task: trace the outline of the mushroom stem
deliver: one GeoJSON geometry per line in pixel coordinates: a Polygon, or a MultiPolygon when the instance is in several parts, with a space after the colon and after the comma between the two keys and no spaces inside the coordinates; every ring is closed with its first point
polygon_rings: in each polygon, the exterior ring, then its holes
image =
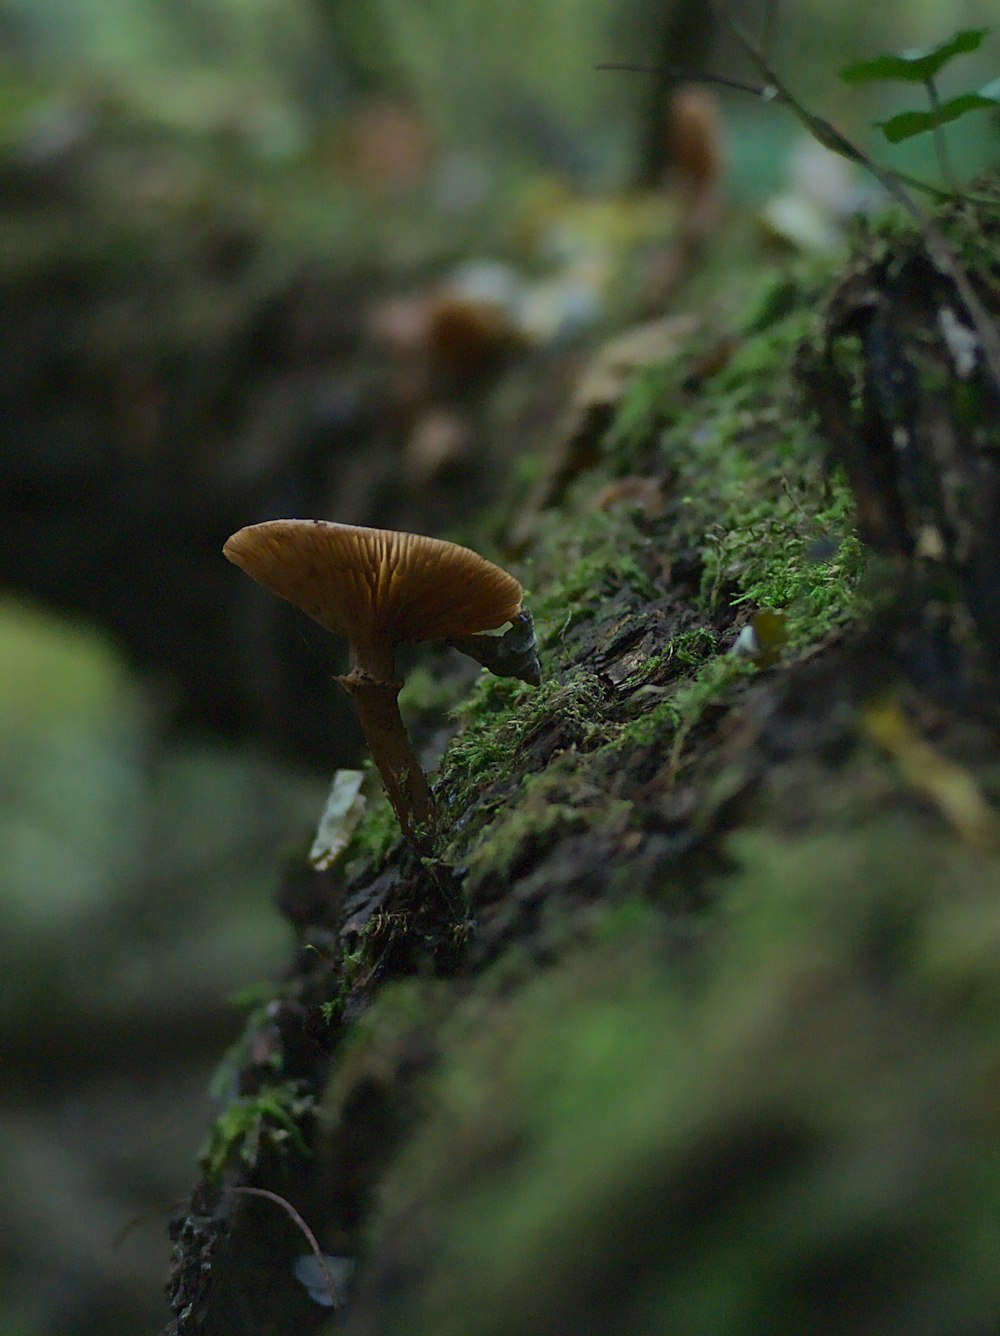
{"type": "Polygon", "coordinates": [[[385,790],[406,840],[418,854],[430,854],[435,826],[435,813],[432,796],[425,776],[414,752],[398,708],[398,695],[401,685],[398,681],[380,681],[356,665],[350,673],[337,679],[355,700],[360,722],[373,759],[380,773],[385,790]]]}

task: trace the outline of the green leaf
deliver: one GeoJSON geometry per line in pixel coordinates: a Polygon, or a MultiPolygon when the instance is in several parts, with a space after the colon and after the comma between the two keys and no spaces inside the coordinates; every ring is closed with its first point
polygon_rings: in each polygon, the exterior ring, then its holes
{"type": "Polygon", "coordinates": [[[958,55],[977,50],[990,28],[978,28],[959,31],[951,38],[937,45],[906,50],[899,53],[886,53],[867,61],[858,62],[843,69],[839,74],[842,79],[851,84],[868,82],[897,80],[924,83],[931,81],[945,64],[958,55]]]}
{"type": "Polygon", "coordinates": [[[997,107],[1000,103],[1000,79],[996,79],[977,92],[959,95],[942,103],[936,108],[929,110],[903,112],[885,121],[876,123],[890,143],[898,143],[955,120],[971,111],[997,107]]]}

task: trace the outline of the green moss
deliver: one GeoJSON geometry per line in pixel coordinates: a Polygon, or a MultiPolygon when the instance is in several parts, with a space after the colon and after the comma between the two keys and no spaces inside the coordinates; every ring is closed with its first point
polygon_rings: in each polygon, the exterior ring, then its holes
{"type": "Polygon", "coordinates": [[[436,790],[448,817],[444,861],[468,868],[465,887],[481,924],[516,938],[497,969],[436,992],[386,990],[334,1084],[339,1109],[356,1080],[393,1081],[420,1031],[419,1052],[441,1054],[440,1064],[411,1091],[423,1119],[382,1180],[356,1320],[392,1335],[459,1330],[471,1336],[533,1336],[537,1331],[678,1331],[704,1336],[811,1330],[821,1308],[828,1331],[910,1336],[915,1324],[968,1336],[989,1326],[1000,1302],[994,1240],[1000,1164],[993,1107],[1000,990],[999,858],[954,845],[941,820],[846,723],[835,767],[810,746],[786,763],[768,753],[768,711],[756,712],[757,740],[734,749],[701,793],[685,789],[684,834],[707,832],[690,899],[673,851],[671,787],[694,747],[760,669],[729,651],[742,625],[761,608],[783,613],[785,665],[867,613],[866,559],[853,529],[853,505],[796,390],[794,366],[801,347],[818,336],[817,277],[770,276],[744,311],[741,342],[726,364],[698,383],[689,367],[713,342],[708,331],[672,364],[639,373],[626,395],[595,468],[576,479],[533,551],[530,573],[546,683],[539,690],[482,675],[456,713],[463,728],[442,762],[436,790]],[[636,471],[654,479],[664,500],[661,514],[622,513],[596,499],[611,478],[636,471]],[[572,905],[560,887],[585,883],[590,850],[611,851],[600,904],[572,905]],[[735,794],[752,822],[730,837],[711,821],[735,794]],[[520,932],[516,918],[538,889],[545,930],[520,932]],[[665,836],[647,805],[663,801],[665,836]]]}
{"type": "Polygon", "coordinates": [[[538,542],[532,576],[536,591],[530,604],[541,644],[550,650],[558,650],[558,641],[572,625],[599,616],[602,606],[623,590],[639,600],[654,600],[662,593],[651,559],[655,546],[632,515],[620,512],[605,512],[592,506],[589,497],[596,480],[587,478],[578,506],[560,523],[551,525],[538,542]]]}
{"type": "Polygon", "coordinates": [[[631,812],[631,805],[624,800],[610,798],[605,790],[588,779],[578,754],[570,751],[561,755],[542,772],[528,777],[519,788],[517,802],[500,807],[492,821],[479,831],[467,861],[466,889],[473,903],[484,888],[509,885],[520,865],[534,865],[562,838],[574,833],[598,834],[611,825],[627,826],[631,812]]]}
{"type": "MultiPolygon", "coordinates": [[[[785,663],[860,615],[865,557],[852,528],[853,504],[844,482],[829,471],[821,444],[799,400],[792,372],[799,346],[816,335],[818,279],[810,270],[803,275],[767,274],[740,319],[743,336],[726,363],[700,385],[689,384],[689,369],[726,331],[703,329],[682,356],[636,375],[604,440],[602,463],[575,482],[561,512],[542,528],[527,570],[545,680],[539,689],[483,673],[458,704],[453,686],[422,665],[409,676],[402,703],[410,714],[439,719],[450,704],[459,728],[434,777],[447,859],[473,868],[473,884],[503,877],[528,848],[538,853],[578,826],[580,810],[598,822],[602,803],[613,803],[606,781],[591,805],[580,796],[590,782],[589,756],[598,756],[602,775],[638,748],[660,746],[671,783],[707,709],[755,668],[728,653],[736,633],[724,630],[761,607],[784,614],[785,663]],[[620,694],[609,692],[583,658],[626,617],[640,626],[644,607],[659,608],[681,599],[699,624],[686,624],[628,675],[620,694]],[[594,505],[594,496],[610,478],[636,468],[660,478],[668,509],[661,517],[594,505]],[[673,555],[680,551],[692,576],[676,592],[671,585],[673,555]],[[519,783],[515,817],[503,816],[519,783]],[[554,774],[535,785],[565,755],[554,774]]],[[[354,837],[346,866],[381,866],[398,835],[390,809],[375,802],[354,837]]]]}
{"type": "Polygon", "coordinates": [[[661,448],[679,476],[683,503],[678,519],[679,536],[698,546],[702,563],[700,599],[707,613],[742,604],[786,610],[791,647],[800,648],[859,615],[858,588],[865,561],[853,531],[853,503],[843,479],[828,470],[824,447],[814,431],[791,379],[797,346],[814,333],[816,314],[795,308],[749,339],[710,383],[707,392],[660,435],[661,448]],[[835,544],[835,556],[818,562],[809,556],[814,546],[835,544]]]}
{"type": "MultiPolygon", "coordinates": [[[[729,361],[696,395],[684,389],[686,360],[637,375],[605,440],[605,466],[577,483],[563,517],[549,525],[535,550],[531,575],[538,592],[532,601],[547,680],[539,691],[482,678],[459,712],[463,727],[442,763],[440,790],[455,815],[474,802],[482,804],[480,830],[495,808],[510,799],[503,786],[516,767],[531,766],[531,740],[539,728],[562,729],[561,746],[625,757],[631,749],[670,740],[669,768],[676,772],[687,741],[705,710],[753,667],[733,659],[717,627],[731,621],[737,609],[769,608],[785,614],[786,660],[856,618],[864,604],[860,589],[866,559],[852,528],[853,505],[844,481],[829,473],[821,444],[804,415],[791,377],[796,351],[816,327],[814,286],[782,280],[778,299],[764,293],[746,317],[751,330],[729,361]],[[592,674],[573,670],[574,646],[599,639],[601,622],[663,602],[672,550],[695,552],[699,579],[690,604],[705,620],[681,631],[627,678],[632,700],[613,710],[592,674]],[[673,491],[672,505],[663,520],[595,508],[590,499],[611,472],[623,472],[641,459],[647,469],[667,469],[673,491]]],[[[521,814],[498,845],[495,830],[480,853],[467,830],[462,843],[477,866],[492,861],[500,869],[527,840],[533,821],[543,844],[562,819],[559,801],[551,814],[520,796],[521,814]]]]}
{"type": "MultiPolygon", "coordinates": [[[[481,675],[466,699],[455,711],[455,716],[463,726],[460,734],[450,745],[440,767],[441,785],[453,787],[454,800],[457,804],[470,794],[473,786],[483,781],[491,782],[507,771],[512,753],[522,738],[534,713],[531,689],[522,683],[481,675]]],[[[547,700],[552,693],[552,682],[542,685],[543,700],[547,700]]]]}
{"type": "Polygon", "coordinates": [[[698,388],[687,384],[688,368],[720,332],[697,335],[683,358],[636,374],[604,439],[605,469],[578,485],[579,499],[539,549],[536,583],[542,591],[535,610],[556,641],[583,618],[598,618],[602,601],[624,587],[651,601],[662,596],[664,564],[677,549],[697,554],[701,571],[698,606],[712,618],[743,604],[785,611],[790,649],[802,650],[858,616],[865,604],[858,593],[866,559],[853,531],[853,503],[843,478],[828,469],[825,450],[801,401],[792,373],[799,346],[817,337],[819,280],[813,268],[799,276],[768,274],[744,316],[744,335],[726,364],[698,388]],[[635,470],[665,472],[674,501],[662,522],[646,522],[618,514],[588,513],[585,500],[611,475],[635,470]],[[834,548],[833,555],[814,560],[812,552],[834,548]]]}
{"type": "MultiPolygon", "coordinates": [[[[864,555],[851,527],[853,511],[848,489],[828,468],[822,447],[800,405],[792,374],[799,345],[816,334],[817,279],[768,274],[741,318],[743,337],[725,365],[701,384],[689,384],[689,369],[725,331],[704,329],[680,358],[637,374],[603,443],[602,463],[575,483],[561,513],[544,526],[527,571],[545,678],[540,689],[482,674],[460,702],[454,685],[423,664],[410,672],[401,703],[410,716],[439,719],[450,708],[461,729],[442,759],[434,785],[442,818],[446,859],[472,868],[471,886],[505,877],[528,849],[538,854],[581,825],[581,812],[591,824],[619,816],[606,780],[590,802],[586,796],[594,756],[603,775],[638,748],[660,746],[671,782],[706,710],[755,668],[728,653],[735,633],[723,633],[743,613],[766,607],[785,614],[786,661],[859,615],[864,555]],[[685,625],[629,675],[620,694],[608,691],[583,657],[625,617],[640,625],[643,611],[680,598],[699,622],[685,625]],[[661,479],[668,510],[660,517],[594,505],[594,495],[610,478],[638,467],[661,479]],[[673,555],[680,551],[692,576],[676,593],[670,585],[673,555]],[[512,805],[512,785],[523,785],[512,805]]],[[[400,835],[387,802],[373,800],[344,860],[348,874],[381,868],[400,835]]]]}
{"type": "Polygon", "coordinates": [[[674,1331],[711,1336],[811,1330],[820,1307],[830,1332],[913,1333],[914,1313],[934,1315],[925,1327],[970,1336],[990,1324],[1000,1302],[993,1233],[1000,1204],[996,1115],[981,1093],[995,1085],[1000,985],[999,857],[959,847],[887,760],[845,725],[836,767],[808,747],[784,763],[768,753],[766,709],[754,716],[759,734],[698,792],[692,775],[682,795],[684,835],[708,832],[693,873],[674,860],[671,787],[700,740],[760,670],[730,650],[740,629],[758,609],[784,614],[780,670],[867,612],[866,557],[853,530],[853,505],[795,388],[795,358],[818,333],[817,281],[769,277],[742,317],[742,340],[726,365],[698,384],[688,370],[712,339],[705,332],[676,363],[639,373],[626,395],[596,467],[574,482],[533,550],[530,572],[545,682],[540,690],[483,675],[455,713],[462,727],[442,762],[436,791],[447,814],[445,861],[467,869],[465,886],[487,948],[504,933],[516,939],[494,973],[470,974],[447,992],[383,992],[360,1044],[335,1077],[338,1109],[356,1080],[394,1081],[413,1045],[442,1059],[409,1090],[421,1121],[382,1180],[356,1318],[390,1335],[459,1330],[471,1336],[533,1336],[537,1331],[674,1331]],[[636,471],[655,480],[662,512],[625,514],[597,498],[610,479],[636,471]],[[610,851],[600,904],[571,904],[591,851],[610,851]],[[731,837],[712,819],[735,794],[749,822],[731,837]],[[544,925],[520,931],[518,916],[535,912],[544,925]],[[663,831],[648,804],[663,802],[663,831]]]}
{"type": "MultiPolygon", "coordinates": [[[[209,1085],[209,1092],[213,1099],[221,1102],[229,1098],[235,1086],[240,1069],[247,1061],[252,1036],[266,1021],[267,1009],[275,998],[276,988],[272,982],[263,981],[243,988],[229,998],[230,1005],[236,1008],[245,1009],[247,1013],[243,1030],[237,1039],[226,1051],[213,1072],[209,1085]]],[[[276,1052],[271,1060],[276,1073],[281,1059],[276,1052]]]]}
{"type": "Polygon", "coordinates": [[[959,854],[965,895],[954,897],[955,856],[912,816],[889,814],[830,833],[765,831],[732,843],[734,871],[720,879],[711,968],[666,967],[660,931],[644,906],[622,907],[612,924],[555,969],[498,993],[486,978],[437,1030],[445,1061],[423,1094],[424,1123],[384,1182],[371,1262],[380,1305],[386,1304],[383,1269],[398,1281],[379,1319],[387,1335],[457,1329],[475,1336],[519,1336],[543,1330],[685,1331],[695,1336],[749,1336],[749,1332],[808,1330],[819,1286],[830,1332],[853,1332],[858,1311],[878,1313],[878,1330],[896,1336],[913,1331],[911,1301],[940,1329],[970,1334],[989,1322],[1000,1299],[990,1224],[999,1208],[995,1116],[982,1114],[981,1092],[996,1064],[998,967],[997,859],[959,854]]]}
{"type": "Polygon", "coordinates": [[[297,1081],[265,1085],[256,1095],[234,1097],[214,1122],[200,1156],[203,1170],[208,1179],[217,1180],[226,1169],[238,1161],[247,1169],[253,1169],[264,1146],[284,1152],[290,1148],[302,1155],[309,1155],[309,1150],[301,1130],[302,1122],[315,1111],[315,1101],[297,1081]]]}
{"type": "Polygon", "coordinates": [[[651,436],[663,422],[681,393],[683,370],[677,362],[664,365],[641,368],[634,376],[617,408],[613,422],[602,443],[604,453],[620,467],[645,448],[651,436]]]}
{"type": "MultiPolygon", "coordinates": [[[[378,788],[373,784],[369,786],[370,794],[364,815],[353,833],[343,856],[345,874],[349,880],[363,864],[373,876],[384,866],[394,845],[402,838],[398,822],[378,780],[378,788]]],[[[374,770],[370,762],[366,762],[365,769],[374,770]]]]}
{"type": "Polygon", "coordinates": [[[649,745],[667,735],[673,735],[675,749],[681,746],[684,738],[698,722],[708,704],[721,699],[728,687],[754,671],[746,662],[731,656],[708,659],[692,676],[680,679],[675,685],[661,689],[647,688],[651,696],[640,698],[642,707],[609,746],[616,750],[626,750],[649,745]],[[649,697],[657,702],[649,706],[649,697]]]}
{"type": "MultiPolygon", "coordinates": [[[[269,1064],[273,1074],[255,1095],[236,1095],[239,1073],[248,1061],[252,1037],[259,1033],[278,992],[274,984],[264,981],[243,989],[230,1000],[234,1006],[249,1008],[243,1033],[226,1053],[213,1074],[210,1086],[211,1096],[225,1105],[212,1125],[200,1153],[202,1168],[207,1178],[214,1180],[237,1162],[252,1170],[263,1147],[281,1150],[293,1149],[300,1154],[309,1154],[301,1128],[303,1122],[314,1110],[314,1100],[299,1081],[282,1080],[280,1050],[274,1049],[269,1064]]],[[[331,1001],[331,1016],[336,1003],[331,1001]]]]}
{"type": "Polygon", "coordinates": [[[682,664],[692,666],[699,663],[717,648],[717,636],[709,627],[699,627],[689,631],[683,632],[672,638],[662,658],[666,661],[673,659],[682,664]]]}
{"type": "Polygon", "coordinates": [[[604,694],[592,673],[577,671],[564,680],[549,676],[537,690],[506,680],[481,678],[458,713],[465,723],[461,733],[452,742],[440,766],[440,786],[449,808],[456,812],[465,808],[488,787],[501,787],[516,766],[523,765],[530,745],[542,729],[556,728],[564,746],[592,748],[606,733],[604,694]]]}

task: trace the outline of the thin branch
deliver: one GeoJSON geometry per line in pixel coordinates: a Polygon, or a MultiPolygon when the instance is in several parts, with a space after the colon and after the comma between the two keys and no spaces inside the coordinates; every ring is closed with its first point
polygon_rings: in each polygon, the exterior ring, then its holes
{"type": "Polygon", "coordinates": [[[600,62],[594,68],[599,71],[618,71],[630,73],[663,74],[692,83],[707,83],[767,99],[768,90],[757,86],[724,76],[704,71],[692,70],[683,66],[663,65],[652,66],[641,64],[622,62],[600,62]]]}
{"type": "MultiPolygon", "coordinates": [[[[772,84],[757,85],[712,72],[671,65],[655,66],[626,62],[600,62],[594,68],[599,71],[614,71],[655,75],[664,74],[692,83],[701,83],[744,93],[764,101],[788,105],[794,109],[796,104],[772,84]]],[[[847,141],[829,122],[800,108],[800,118],[805,117],[809,130],[817,140],[832,151],[863,166],[868,165],[865,157],[847,141]]],[[[944,202],[959,196],[969,202],[995,207],[995,201],[955,190],[949,190],[901,172],[895,172],[897,179],[909,186],[944,202]]]]}
{"type": "Polygon", "coordinates": [[[935,150],[943,180],[954,193],[958,193],[956,178],[952,170],[944,129],[940,119],[941,105],[935,78],[926,79],[926,89],[933,117],[932,133],[935,150]]]}
{"type": "MultiPolygon", "coordinates": [[[[906,185],[948,199],[948,194],[882,166],[851,141],[829,122],[811,112],[794,97],[772,66],[764,50],[732,16],[723,0],[709,0],[713,13],[728,27],[755,64],[764,81],[763,87],[722,76],[675,67],[665,67],[666,72],[697,82],[703,82],[779,102],[788,107],[814,138],[825,147],[868,171],[884,189],[913,219],[935,263],[952,281],[978,337],[991,378],[1000,395],[1000,331],[978,296],[960,260],[940,228],[906,189],[906,185]]],[[[661,69],[637,64],[601,63],[597,69],[660,74],[661,69]]]]}
{"type": "Polygon", "coordinates": [[[776,98],[786,105],[816,138],[827,147],[864,167],[914,220],[935,263],[952,281],[975,329],[988,369],[1000,395],[1000,330],[979,298],[964,267],[949,242],[933,219],[906,190],[898,175],[883,167],[829,123],[811,113],[792,94],[774,70],[762,48],[732,15],[723,0],[709,0],[713,13],[727,26],[755,64],[766,86],[774,88],[776,98]]]}

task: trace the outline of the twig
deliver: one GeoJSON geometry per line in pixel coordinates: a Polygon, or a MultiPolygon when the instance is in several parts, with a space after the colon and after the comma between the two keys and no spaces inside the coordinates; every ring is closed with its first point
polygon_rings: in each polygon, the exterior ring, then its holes
{"type": "Polygon", "coordinates": [[[112,1248],[117,1249],[135,1229],[146,1224],[151,1220],[175,1210],[187,1203],[187,1198],[182,1198],[152,1207],[136,1216],[127,1222],[115,1236],[112,1242],[112,1248]]]}
{"type": "Polygon", "coordinates": [[[958,193],[957,182],[952,169],[946,139],[940,118],[941,108],[940,99],[935,79],[931,77],[924,82],[931,108],[933,119],[932,133],[936,156],[943,179],[954,193],[958,193]]]}
{"type": "MultiPolygon", "coordinates": [[[[773,84],[753,84],[712,72],[671,65],[656,66],[627,62],[602,62],[595,65],[595,70],[647,74],[664,74],[693,83],[702,83],[748,94],[765,101],[788,105],[795,110],[795,103],[773,84]]],[[[799,108],[799,113],[816,139],[832,151],[862,166],[867,166],[865,156],[850,144],[831,124],[822,118],[799,108]]],[[[943,201],[954,199],[957,194],[969,202],[995,207],[997,201],[941,187],[901,172],[894,172],[895,177],[904,184],[943,201]]]]}
{"type": "Polygon", "coordinates": [[[725,76],[705,71],[693,70],[682,66],[666,65],[651,66],[638,63],[622,62],[600,62],[594,68],[599,71],[616,71],[629,73],[662,74],[694,83],[706,83],[765,98],[767,90],[754,85],[725,76]]]}
{"type": "Polygon", "coordinates": [[[302,1217],[292,1204],[279,1194],[266,1189],[247,1186],[235,1186],[228,1189],[235,1194],[256,1196],[271,1201],[281,1207],[289,1216],[305,1237],[316,1259],[324,1278],[333,1308],[340,1307],[340,1297],[324,1256],[313,1233],[302,1217]]]}
{"type": "Polygon", "coordinates": [[[978,296],[959,258],[939,227],[906,189],[906,185],[928,191],[942,198],[950,198],[949,194],[883,167],[826,120],[814,114],[795,98],[773,68],[764,50],[731,15],[722,0],[709,0],[713,12],[732,32],[739,43],[750,56],[764,80],[762,87],[717,74],[669,66],[660,68],[628,63],[600,63],[596,69],[644,73],[667,73],[696,82],[703,82],[742,92],[787,106],[815,139],[828,149],[867,170],[915,222],[935,263],[953,282],[977,335],[989,373],[1000,396],[1000,331],[978,296]]]}

